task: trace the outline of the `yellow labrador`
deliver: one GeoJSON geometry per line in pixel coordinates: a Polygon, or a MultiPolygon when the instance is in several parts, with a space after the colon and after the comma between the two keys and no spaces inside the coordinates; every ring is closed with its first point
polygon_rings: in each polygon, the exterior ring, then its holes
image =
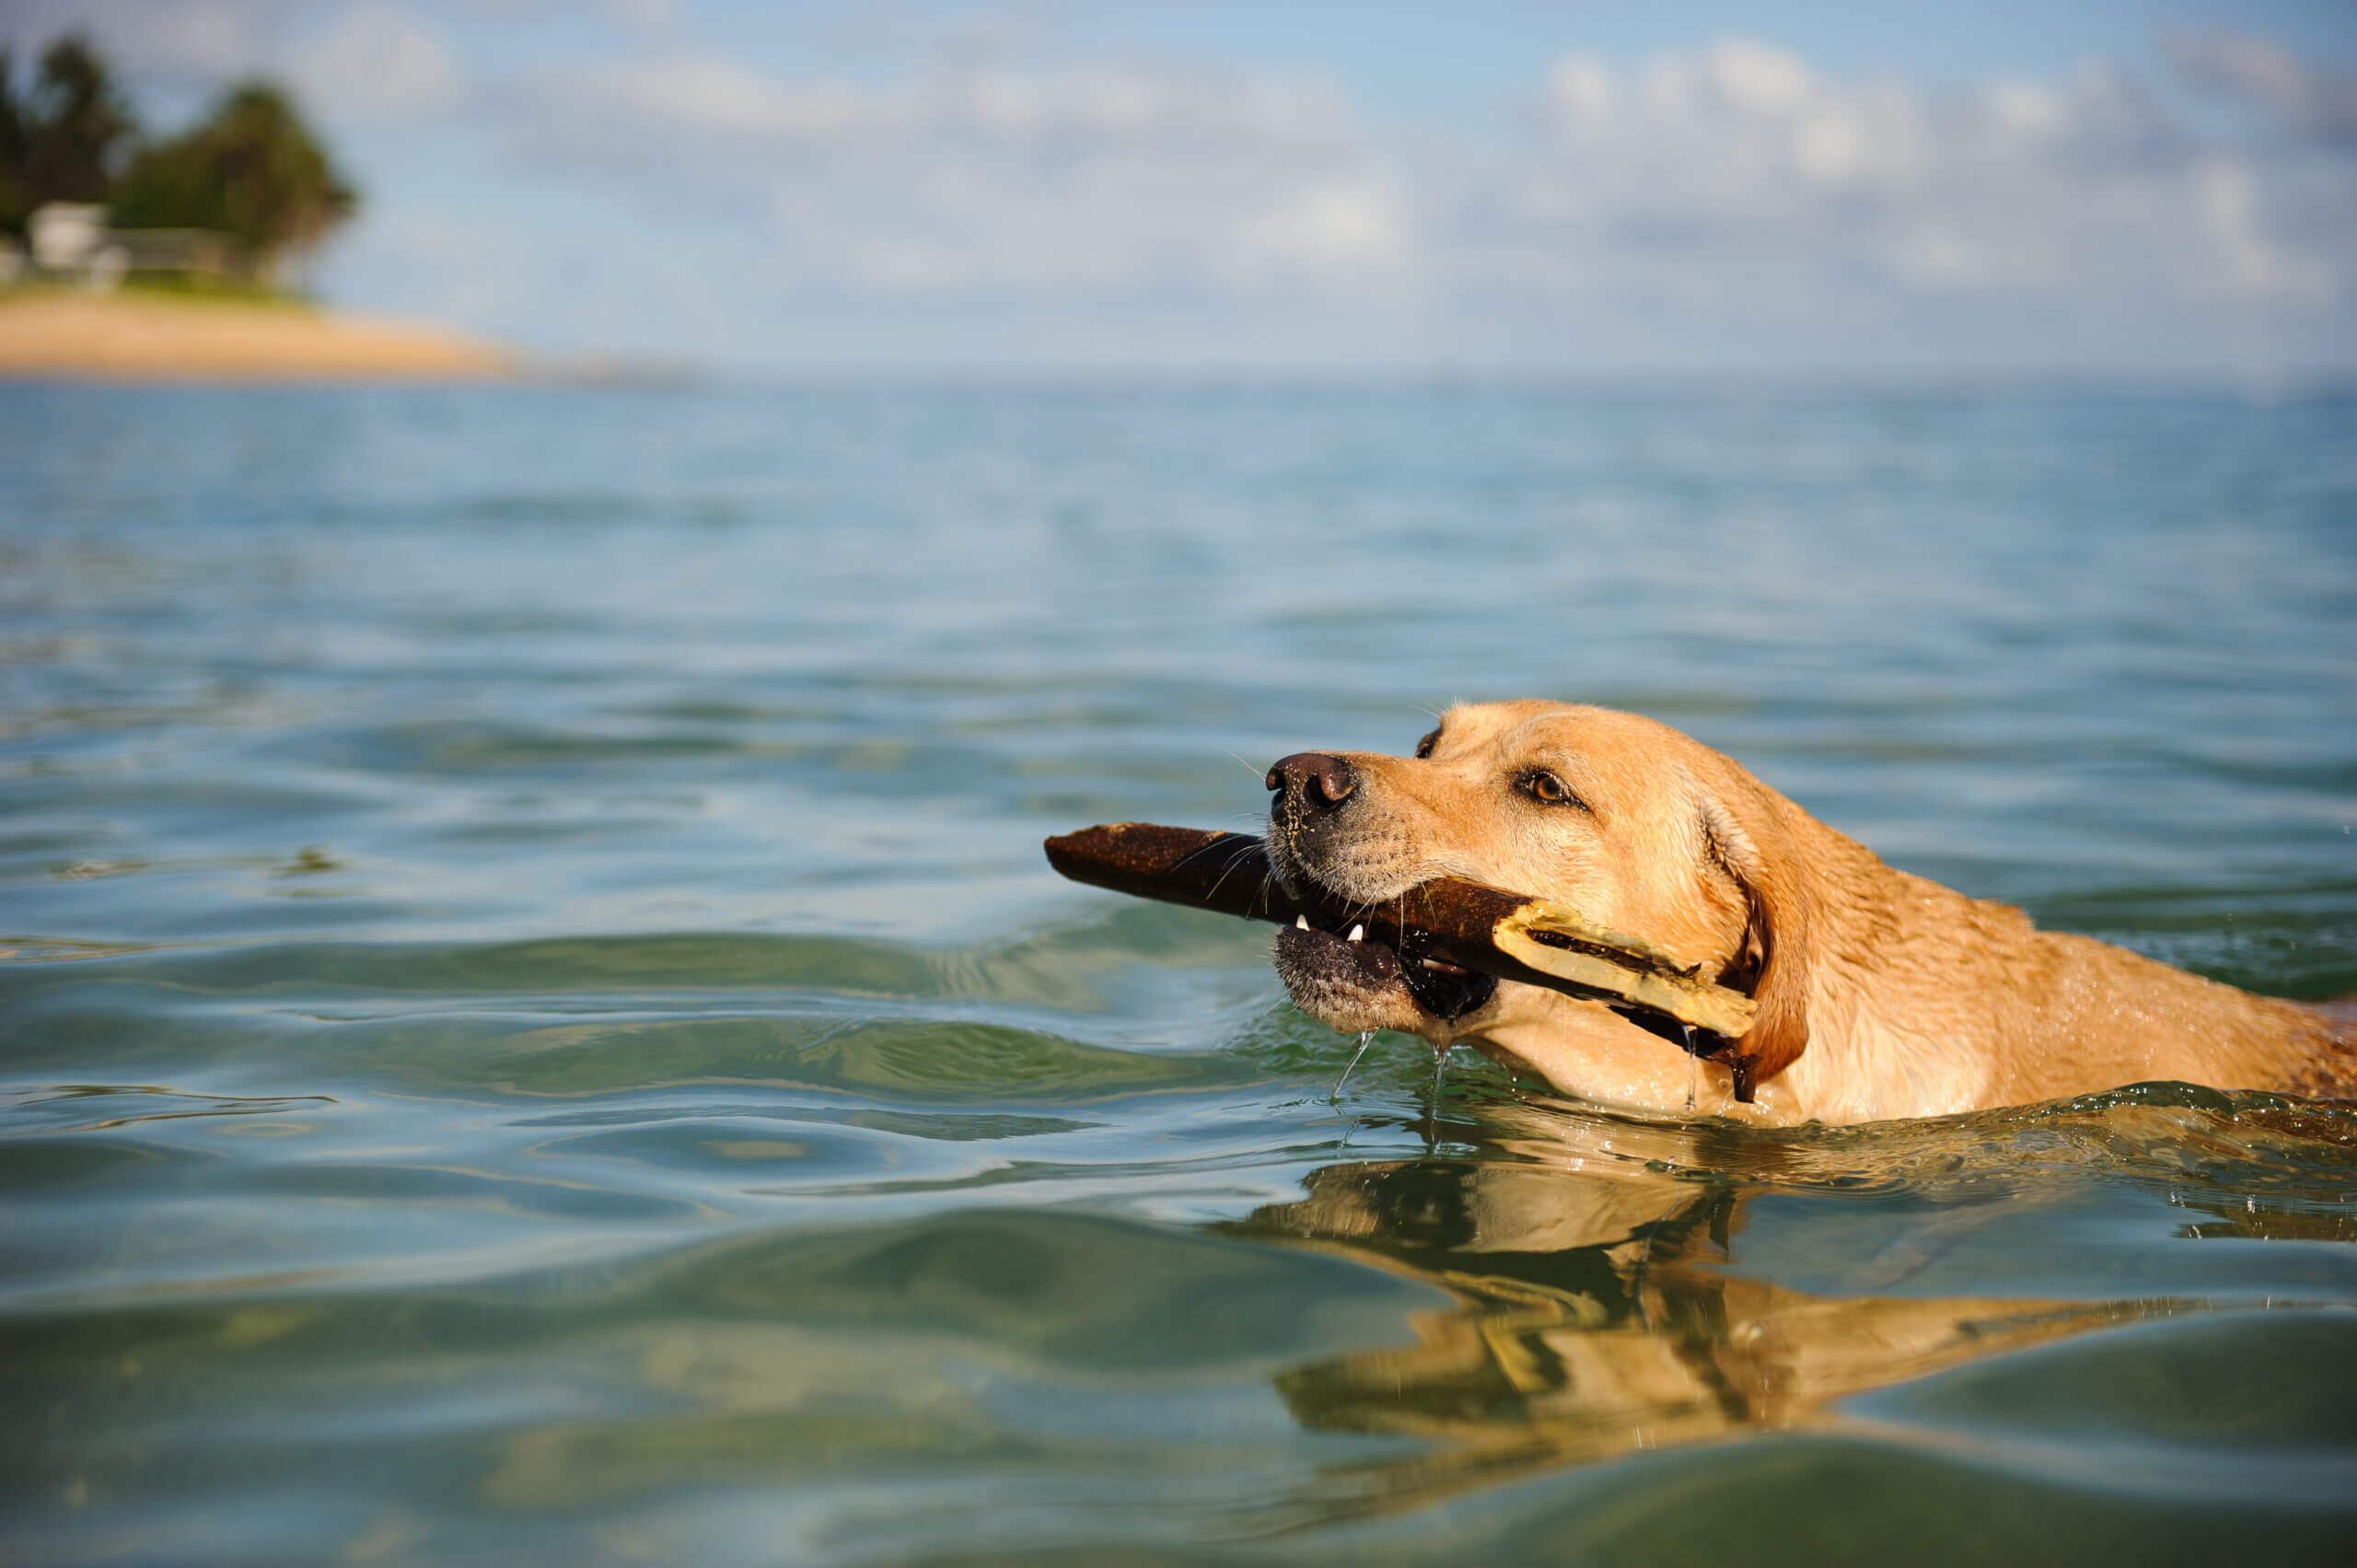
{"type": "MultiPolygon", "coordinates": [[[[2357,1039],[2345,1016],[2238,991],[2089,938],[2039,931],[2016,909],[1975,900],[1887,865],[1717,752],[1654,720],[1601,708],[1524,701],[1452,708],[1411,757],[1299,752],[1271,769],[1270,855],[1280,881],[1374,905],[1440,874],[1568,902],[1600,923],[1642,936],[1759,1003],[1755,1026],[1737,1041],[1696,1043],[1707,1054],[1696,1109],[1772,1122],[1856,1121],[1959,1112],[2162,1079],[2318,1096],[2357,1096],[2357,1039]]],[[[1683,1046],[1594,1003],[1483,977],[1340,934],[1294,928],[1279,935],[1274,962],[1297,1006],[1340,1029],[1396,1028],[1441,1046],[1460,1041],[1579,1097],[1664,1114],[1684,1111],[1696,1061],[1683,1046]]]]}

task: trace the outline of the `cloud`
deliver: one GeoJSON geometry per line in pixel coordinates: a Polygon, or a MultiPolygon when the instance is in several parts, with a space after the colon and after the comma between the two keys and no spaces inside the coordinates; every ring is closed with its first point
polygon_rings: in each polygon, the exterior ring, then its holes
{"type": "Polygon", "coordinates": [[[2169,39],[2168,53],[2181,74],[2192,81],[2222,90],[2265,109],[2289,127],[2317,140],[2335,143],[2357,142],[2357,79],[2302,62],[2265,40],[2245,34],[2224,32],[2169,39]]]}
{"type": "Polygon", "coordinates": [[[1724,323],[1786,323],[1793,342],[1837,345],[1871,325],[1941,310],[2018,311],[2043,322],[2211,308],[2325,308],[2342,296],[2357,218],[2348,168],[2306,180],[2296,216],[2263,159],[2198,137],[2120,71],[2095,64],[2056,79],[2002,78],[1937,94],[1898,81],[1829,77],[1794,52],[1756,41],[1726,40],[1626,68],[1575,52],[1545,67],[1518,136],[1502,147],[1411,139],[1369,122],[1330,88],[1268,75],[1082,64],[1024,72],[988,63],[932,69],[894,84],[784,78],[718,54],[667,54],[541,78],[509,117],[509,145],[535,166],[606,186],[672,226],[737,226],[748,238],[744,286],[842,309],[901,300],[1193,303],[1214,332],[1221,304],[1360,301],[1372,342],[1427,343],[1445,324],[1491,317],[1501,338],[1659,322],[1665,343],[1724,323]]]}
{"type": "Polygon", "coordinates": [[[459,99],[461,84],[459,70],[435,30],[413,10],[377,0],[364,0],[338,10],[324,26],[295,41],[284,52],[287,66],[306,98],[338,114],[397,117],[446,109],[459,99]]]}
{"type": "Polygon", "coordinates": [[[2248,160],[2200,143],[2119,72],[2095,65],[2057,81],[1994,79],[1952,94],[1930,95],[1896,82],[1829,80],[1788,50],[1730,40],[1624,74],[1585,53],[1561,58],[1548,74],[1535,145],[1505,170],[1469,224],[1485,235],[1463,258],[1474,273],[1540,292],[1569,287],[1686,298],[1744,295],[1791,308],[1812,296],[1830,319],[1861,289],[1899,299],[2118,299],[2124,290],[2160,301],[2228,297],[2315,304],[2340,289],[2336,259],[2289,242],[2270,221],[2270,191],[2248,160]]]}
{"type": "Polygon", "coordinates": [[[715,55],[673,55],[591,69],[552,87],[545,84],[527,99],[526,113],[552,115],[552,124],[534,143],[552,160],[611,158],[626,167],[645,154],[666,158],[681,140],[696,144],[702,158],[757,152],[784,144],[830,141],[864,110],[853,91],[823,86],[800,87],[780,83],[737,61],[715,55]]]}
{"type": "Polygon", "coordinates": [[[28,52],[65,32],[86,30],[96,34],[110,60],[128,73],[174,84],[212,84],[250,72],[265,58],[278,28],[302,8],[302,0],[10,0],[0,18],[0,39],[28,52]]]}
{"type": "Polygon", "coordinates": [[[894,296],[1059,295],[1195,289],[1221,293],[1364,278],[1407,253],[1411,219],[1400,186],[1376,156],[1376,139],[1325,89],[1247,77],[1101,67],[1034,74],[986,65],[954,68],[891,87],[781,80],[717,55],[672,55],[590,69],[537,84],[509,117],[510,145],[534,165],[601,181],[678,220],[739,221],[762,238],[761,274],[773,285],[894,296]]]}
{"type": "Polygon", "coordinates": [[[371,192],[369,213],[326,274],[424,309],[438,296],[493,331],[503,308],[552,345],[629,321],[633,343],[743,362],[1353,365],[1537,368],[2357,365],[2357,84],[2247,33],[2170,39],[2170,85],[2103,64],[1944,86],[1829,71],[1804,52],[1758,39],[1722,39],[1639,60],[1537,54],[1506,113],[1418,126],[1388,120],[1327,80],[1265,64],[1098,58],[1039,6],[959,17],[930,7],[863,9],[848,45],[806,19],[779,33],[737,14],[624,0],[585,10],[525,0],[465,14],[450,0],[15,0],[0,30],[14,38],[86,20],[135,70],[196,84],[261,68],[290,75],[371,192]],[[2243,108],[2221,115],[2169,88],[2188,84],[2243,108]],[[474,250],[418,237],[476,234],[474,250]]]}
{"type": "Polygon", "coordinates": [[[277,75],[290,79],[308,107],[327,119],[395,117],[448,110],[459,97],[460,69],[424,9],[386,0],[354,0],[331,6],[310,0],[12,0],[0,37],[29,49],[68,31],[92,32],[108,58],[133,81],[206,93],[250,75],[277,75]]]}
{"type": "Polygon", "coordinates": [[[679,24],[679,9],[677,0],[605,0],[605,8],[619,23],[640,36],[666,36],[676,31],[679,24]]]}

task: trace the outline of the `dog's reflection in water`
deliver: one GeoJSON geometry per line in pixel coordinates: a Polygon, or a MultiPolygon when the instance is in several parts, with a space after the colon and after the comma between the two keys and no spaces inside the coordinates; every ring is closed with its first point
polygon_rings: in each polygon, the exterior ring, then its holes
{"type": "MultiPolygon", "coordinates": [[[[1523,1163],[1437,1159],[1332,1165],[1313,1174],[1306,1199],[1260,1209],[1235,1231],[1329,1251],[1437,1285],[1455,1302],[1413,1320],[1414,1342],[1299,1366],[1279,1374],[1275,1383],[1297,1420],[1315,1429],[1438,1438],[1411,1456],[1327,1476],[1318,1511],[1394,1505],[1536,1469],[1756,1432],[1841,1424],[1834,1401],[1985,1355],[2169,1309],[2166,1302],[2105,1303],[1864,1295],[1827,1297],[1767,1283],[1727,1268],[1758,1188],[1699,1182],[1646,1164],[1646,1149],[1708,1134],[1505,1110],[1515,1130],[1486,1141],[1523,1163]]],[[[2000,1205],[1965,1203],[1903,1258],[1884,1248],[1871,1273],[1894,1284],[2000,1205]]]]}

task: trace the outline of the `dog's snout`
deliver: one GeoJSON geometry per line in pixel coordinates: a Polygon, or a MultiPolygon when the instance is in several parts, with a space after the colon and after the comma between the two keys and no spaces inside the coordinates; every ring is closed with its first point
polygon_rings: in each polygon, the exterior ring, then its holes
{"type": "Polygon", "coordinates": [[[1348,762],[1331,755],[1304,751],[1282,759],[1270,769],[1263,782],[1271,792],[1287,795],[1310,810],[1327,810],[1338,806],[1358,787],[1355,773],[1348,762]]]}

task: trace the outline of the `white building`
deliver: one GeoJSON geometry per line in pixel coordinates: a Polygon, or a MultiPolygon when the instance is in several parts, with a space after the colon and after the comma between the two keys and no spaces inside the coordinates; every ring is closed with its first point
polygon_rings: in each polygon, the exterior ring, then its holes
{"type": "Polygon", "coordinates": [[[99,203],[48,203],[35,209],[29,222],[29,235],[34,266],[48,272],[73,273],[87,270],[105,245],[107,209],[99,203]]]}
{"type": "MultiPolygon", "coordinates": [[[[49,203],[34,210],[29,224],[31,267],[34,275],[79,281],[97,290],[112,289],[128,273],[162,273],[216,278],[229,276],[237,249],[227,236],[199,229],[110,229],[106,206],[94,203],[49,203]]],[[[16,274],[6,257],[0,257],[0,285],[12,281],[16,274]]]]}

